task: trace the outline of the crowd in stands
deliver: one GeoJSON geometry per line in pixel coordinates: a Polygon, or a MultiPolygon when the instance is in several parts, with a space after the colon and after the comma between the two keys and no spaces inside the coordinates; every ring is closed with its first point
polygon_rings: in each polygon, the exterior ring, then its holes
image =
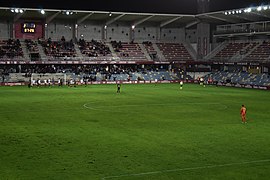
{"type": "Polygon", "coordinates": [[[51,38],[48,39],[44,41],[40,41],[40,42],[44,48],[45,53],[47,56],[51,56],[56,58],[65,57],[76,57],[76,52],[74,46],[73,40],[67,41],[66,42],[64,35],[61,39],[61,41],[52,41],[51,38]]]}
{"type": "Polygon", "coordinates": [[[0,41],[0,58],[12,58],[23,57],[23,52],[21,46],[21,44],[19,40],[9,39],[10,40],[6,40],[0,41]]]}
{"type": "Polygon", "coordinates": [[[96,41],[97,40],[92,40],[89,42],[88,42],[83,39],[79,39],[78,46],[79,44],[79,49],[81,50],[82,54],[83,54],[89,57],[93,57],[106,56],[110,54],[111,54],[111,52],[109,48],[105,43],[96,41]]]}
{"type": "Polygon", "coordinates": [[[120,52],[120,48],[121,50],[123,46],[122,47],[122,43],[120,40],[119,42],[115,41],[111,41],[111,43],[113,47],[115,52],[120,52]]]}
{"type": "Polygon", "coordinates": [[[29,55],[32,61],[35,61],[40,59],[40,56],[37,42],[34,42],[34,41],[30,39],[26,39],[25,42],[27,49],[29,53],[29,55]]]}

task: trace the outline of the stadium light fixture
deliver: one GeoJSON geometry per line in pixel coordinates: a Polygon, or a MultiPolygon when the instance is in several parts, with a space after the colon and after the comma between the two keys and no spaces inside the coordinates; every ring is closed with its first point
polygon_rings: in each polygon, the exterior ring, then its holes
{"type": "Polygon", "coordinates": [[[13,13],[23,13],[25,11],[23,9],[17,8],[12,8],[11,11],[13,13]]]}
{"type": "Polygon", "coordinates": [[[111,11],[109,14],[110,18],[112,15],[111,11]]]}
{"type": "Polygon", "coordinates": [[[258,6],[260,7],[257,7],[257,11],[261,11],[262,10],[262,6],[258,6]]]}
{"type": "Polygon", "coordinates": [[[73,11],[67,10],[63,11],[62,12],[62,13],[68,15],[72,15],[73,13],[73,11]]]}
{"type": "Polygon", "coordinates": [[[105,24],[104,29],[107,29],[107,25],[106,26],[105,24]]]}
{"type": "Polygon", "coordinates": [[[231,15],[231,11],[229,11],[228,14],[231,15]]]}
{"type": "Polygon", "coordinates": [[[135,25],[132,25],[132,29],[134,30],[135,29],[135,25]]]}
{"type": "Polygon", "coordinates": [[[242,12],[242,10],[239,10],[239,14],[243,13],[242,12]]]}
{"type": "Polygon", "coordinates": [[[244,10],[245,13],[249,13],[253,10],[250,8],[248,8],[244,10]]]}
{"type": "Polygon", "coordinates": [[[45,24],[45,28],[47,28],[48,24],[46,22],[45,24]]]}
{"type": "Polygon", "coordinates": [[[268,6],[264,6],[263,9],[263,10],[267,10],[268,8],[268,6]]]}
{"type": "Polygon", "coordinates": [[[226,12],[223,14],[228,15],[228,13],[226,12]]]}
{"type": "Polygon", "coordinates": [[[235,11],[232,11],[232,14],[235,14],[235,11]]]}
{"type": "Polygon", "coordinates": [[[44,15],[45,14],[45,10],[41,9],[43,10],[40,10],[40,13],[44,15]]]}

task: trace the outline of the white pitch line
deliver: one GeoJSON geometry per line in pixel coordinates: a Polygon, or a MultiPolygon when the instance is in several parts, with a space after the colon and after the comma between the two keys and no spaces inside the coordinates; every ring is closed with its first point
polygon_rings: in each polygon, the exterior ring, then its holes
{"type": "Polygon", "coordinates": [[[87,103],[82,106],[85,108],[95,110],[99,110],[98,108],[115,107],[136,107],[153,106],[164,106],[162,105],[170,106],[174,106],[189,105],[189,104],[192,105],[220,105],[224,106],[224,110],[225,109],[229,108],[225,105],[220,103],[184,103],[178,104],[180,103],[170,104],[165,104],[167,103],[159,104],[133,104],[123,105],[107,106],[103,106],[105,105],[95,107],[94,109],[94,107],[90,107],[87,105],[92,104],[94,103],[87,103]]]}
{"type": "Polygon", "coordinates": [[[125,177],[140,176],[156,174],[160,174],[170,172],[186,171],[190,170],[207,169],[215,168],[220,167],[232,166],[236,165],[253,164],[257,163],[270,162],[270,159],[265,159],[265,160],[247,161],[248,162],[231,163],[226,164],[212,165],[202,166],[186,168],[182,168],[176,169],[166,170],[156,171],[148,172],[133,174],[126,174],[115,176],[109,176],[101,178],[103,180],[107,179],[111,179],[125,177]]]}

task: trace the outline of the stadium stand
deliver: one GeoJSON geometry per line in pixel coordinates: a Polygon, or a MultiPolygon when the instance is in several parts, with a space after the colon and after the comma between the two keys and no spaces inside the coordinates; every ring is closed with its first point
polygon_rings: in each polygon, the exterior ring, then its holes
{"type": "Polygon", "coordinates": [[[35,61],[40,60],[40,57],[39,50],[37,42],[34,41],[30,39],[25,39],[25,43],[27,47],[28,53],[30,57],[31,61],[35,61]]]}
{"type": "Polygon", "coordinates": [[[245,47],[249,47],[250,43],[248,42],[231,42],[229,43],[212,58],[212,60],[225,60],[225,61],[229,60],[238,53],[240,53],[241,50],[242,52],[245,47]]]}
{"type": "Polygon", "coordinates": [[[157,43],[158,48],[160,49],[167,61],[193,61],[193,59],[187,50],[184,46],[183,44],[173,43],[157,43]]]}
{"type": "Polygon", "coordinates": [[[9,40],[4,40],[0,41],[0,58],[3,59],[3,58],[8,59],[15,59],[19,60],[23,58],[23,52],[22,50],[20,41],[17,39],[18,40],[12,39],[7,39],[9,40]]]}
{"type": "Polygon", "coordinates": [[[268,60],[269,60],[270,56],[270,43],[269,41],[265,41],[263,42],[253,51],[243,60],[257,62],[262,62],[268,60]]]}
{"type": "Polygon", "coordinates": [[[98,59],[102,59],[102,57],[112,57],[112,56],[111,52],[109,48],[105,43],[96,41],[97,40],[92,40],[89,42],[86,41],[82,39],[80,39],[78,43],[79,47],[80,50],[83,55],[87,57],[96,57],[98,59]]]}
{"type": "Polygon", "coordinates": [[[204,79],[206,80],[210,78],[214,81],[223,83],[227,83],[249,85],[257,85],[266,86],[270,86],[270,78],[269,74],[264,73],[260,74],[256,74],[245,72],[216,72],[205,76],[204,79]]]}
{"type": "Polygon", "coordinates": [[[123,42],[119,41],[121,42],[112,41],[111,43],[115,51],[120,58],[121,60],[128,61],[132,60],[139,61],[147,61],[147,59],[141,49],[138,43],[132,42],[131,43],[123,42]]]}
{"type": "Polygon", "coordinates": [[[62,41],[53,41],[49,38],[48,40],[42,41],[40,42],[42,45],[44,49],[45,53],[48,57],[49,58],[61,58],[76,57],[76,54],[73,41],[71,40],[67,42],[63,36],[61,40],[62,41]]]}
{"type": "Polygon", "coordinates": [[[154,48],[152,42],[148,41],[144,41],[146,42],[143,42],[143,44],[147,52],[151,58],[151,59],[156,60],[157,60],[157,52],[154,48]]]}

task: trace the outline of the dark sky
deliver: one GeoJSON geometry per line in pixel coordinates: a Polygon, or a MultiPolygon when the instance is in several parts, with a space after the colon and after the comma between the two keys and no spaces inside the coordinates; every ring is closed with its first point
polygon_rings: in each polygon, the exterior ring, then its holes
{"type": "MultiPolygon", "coordinates": [[[[135,12],[165,13],[191,14],[196,14],[197,10],[197,0],[34,0],[0,0],[0,6],[5,7],[21,7],[44,8],[50,8],[65,9],[90,10],[97,10],[112,11],[135,12]]],[[[226,10],[228,9],[249,7],[250,5],[254,5],[254,6],[262,4],[266,0],[211,0],[210,7],[211,11],[226,10]]]]}

